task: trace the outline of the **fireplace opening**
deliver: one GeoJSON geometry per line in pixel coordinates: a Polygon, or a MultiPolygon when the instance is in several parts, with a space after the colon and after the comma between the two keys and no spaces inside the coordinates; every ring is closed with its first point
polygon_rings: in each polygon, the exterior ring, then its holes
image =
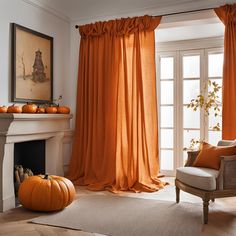
{"type": "Polygon", "coordinates": [[[44,174],[45,172],[45,140],[38,140],[34,141],[30,141],[17,143],[14,144],[14,166],[20,165],[25,169],[30,169],[33,173],[35,175],[40,174],[44,174]]]}
{"type": "Polygon", "coordinates": [[[45,172],[45,140],[38,140],[34,141],[30,141],[17,143],[14,144],[14,185],[15,195],[16,199],[15,200],[16,205],[19,205],[18,199],[17,197],[20,184],[24,181],[24,179],[29,177],[33,175],[44,174],[45,172]]]}

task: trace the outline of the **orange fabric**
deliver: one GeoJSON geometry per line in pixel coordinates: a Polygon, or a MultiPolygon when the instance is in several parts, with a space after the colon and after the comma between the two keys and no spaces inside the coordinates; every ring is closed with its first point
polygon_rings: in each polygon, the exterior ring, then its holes
{"type": "Polygon", "coordinates": [[[201,150],[196,159],[193,165],[193,166],[198,167],[202,167],[216,169],[218,170],[220,167],[220,158],[221,156],[225,156],[236,155],[236,146],[224,147],[219,147],[213,146],[205,142],[203,142],[201,148],[201,150]]]}
{"type": "Polygon", "coordinates": [[[218,16],[225,25],[224,44],[224,57],[223,78],[223,99],[222,122],[222,138],[231,140],[236,139],[236,108],[235,110],[236,104],[236,4],[231,5],[226,5],[215,9],[215,11],[218,16]]]}
{"type": "Polygon", "coordinates": [[[155,73],[155,49],[154,30],[160,22],[161,17],[144,16],[91,24],[80,27],[81,40],[80,47],[77,106],[77,114],[75,136],[69,173],[69,178],[77,185],[88,185],[89,189],[96,190],[107,189],[114,192],[122,190],[131,190],[136,192],[145,191],[151,192],[159,189],[164,185],[157,177],[159,171],[158,156],[157,109],[155,73]]]}

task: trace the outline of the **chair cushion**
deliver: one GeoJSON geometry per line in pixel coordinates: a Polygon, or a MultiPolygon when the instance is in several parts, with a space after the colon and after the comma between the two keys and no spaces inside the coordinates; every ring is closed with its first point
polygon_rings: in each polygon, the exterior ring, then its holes
{"type": "Polygon", "coordinates": [[[211,190],[216,190],[216,179],[219,173],[219,171],[217,170],[207,168],[195,167],[179,167],[178,169],[177,167],[176,177],[178,180],[190,186],[204,190],[213,191],[211,190]]]}
{"type": "Polygon", "coordinates": [[[221,156],[225,156],[236,155],[236,146],[221,146],[219,147],[213,146],[205,142],[203,142],[201,146],[201,150],[193,164],[194,167],[201,167],[210,168],[218,170],[220,167],[220,158],[221,156]]]}

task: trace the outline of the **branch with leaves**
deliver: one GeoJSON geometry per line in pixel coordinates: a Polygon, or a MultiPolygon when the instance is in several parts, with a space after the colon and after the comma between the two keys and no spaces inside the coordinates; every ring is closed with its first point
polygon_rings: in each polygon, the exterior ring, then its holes
{"type": "Polygon", "coordinates": [[[200,143],[204,140],[197,140],[192,138],[190,141],[190,144],[188,148],[185,147],[183,150],[185,151],[199,149],[200,145],[200,143]]]}
{"type": "MultiPolygon", "coordinates": [[[[193,111],[197,111],[198,109],[203,108],[205,115],[209,116],[210,112],[210,109],[213,109],[215,118],[216,116],[221,116],[220,111],[220,107],[219,109],[220,103],[218,94],[221,88],[221,86],[214,81],[215,82],[211,82],[209,79],[208,84],[209,91],[206,97],[205,96],[201,94],[197,96],[197,98],[191,100],[187,107],[193,109],[193,111]]],[[[213,127],[213,130],[218,131],[220,130],[220,124],[218,123],[213,127]]]]}

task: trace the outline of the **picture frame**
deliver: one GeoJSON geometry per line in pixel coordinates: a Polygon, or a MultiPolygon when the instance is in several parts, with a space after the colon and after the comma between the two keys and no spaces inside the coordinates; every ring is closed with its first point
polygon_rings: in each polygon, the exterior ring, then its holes
{"type": "Polygon", "coordinates": [[[11,23],[12,35],[12,66],[11,70],[12,74],[11,89],[11,98],[12,102],[19,102],[26,103],[24,102],[35,103],[49,103],[53,102],[53,37],[43,34],[15,23],[11,23]]]}

